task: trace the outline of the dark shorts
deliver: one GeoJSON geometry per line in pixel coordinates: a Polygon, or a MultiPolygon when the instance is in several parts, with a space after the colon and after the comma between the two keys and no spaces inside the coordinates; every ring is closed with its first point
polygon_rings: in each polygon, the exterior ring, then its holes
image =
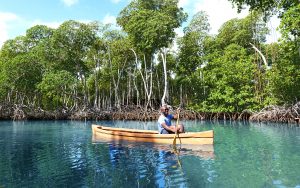
{"type": "Polygon", "coordinates": [[[174,132],[165,130],[166,129],[162,129],[160,133],[161,134],[174,134],[174,132]]]}

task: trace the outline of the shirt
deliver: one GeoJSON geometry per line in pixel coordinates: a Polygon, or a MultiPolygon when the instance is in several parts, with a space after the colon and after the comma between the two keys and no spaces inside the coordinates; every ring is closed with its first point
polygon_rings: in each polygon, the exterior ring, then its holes
{"type": "Polygon", "coordinates": [[[162,113],[159,118],[157,123],[158,127],[158,130],[160,134],[161,132],[164,128],[163,129],[162,123],[164,123],[168,126],[171,126],[171,120],[172,120],[174,116],[171,114],[166,115],[168,116],[164,116],[162,113]]]}

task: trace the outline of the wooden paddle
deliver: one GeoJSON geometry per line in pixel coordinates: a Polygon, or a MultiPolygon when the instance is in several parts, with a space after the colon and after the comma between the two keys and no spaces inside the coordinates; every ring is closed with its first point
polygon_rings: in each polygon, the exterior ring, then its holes
{"type": "Polygon", "coordinates": [[[177,135],[179,139],[179,134],[177,130],[179,122],[180,112],[179,107],[177,110],[178,118],[177,116],[177,121],[175,127],[176,130],[175,133],[173,141],[173,148],[176,148],[176,137],[177,135]]]}
{"type": "MultiPolygon", "coordinates": [[[[176,129],[173,141],[173,151],[176,155],[177,157],[177,161],[180,168],[182,171],[182,167],[179,156],[180,149],[178,150],[177,151],[176,142],[176,137],[177,135],[180,140],[179,135],[179,134],[177,130],[179,123],[180,111],[178,107],[177,111],[178,117],[177,116],[177,121],[175,127],[176,129]]],[[[180,141],[181,143],[181,140],[180,141]]]]}

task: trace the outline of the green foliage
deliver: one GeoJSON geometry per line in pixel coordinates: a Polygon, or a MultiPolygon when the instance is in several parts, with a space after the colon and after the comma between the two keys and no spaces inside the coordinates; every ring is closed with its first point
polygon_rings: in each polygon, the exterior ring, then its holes
{"type": "Polygon", "coordinates": [[[281,32],[284,37],[288,39],[292,36],[296,38],[296,40],[300,41],[299,39],[300,37],[300,4],[299,4],[296,6],[292,7],[287,11],[284,13],[281,21],[280,28],[281,32]]]}
{"type": "Polygon", "coordinates": [[[207,13],[204,11],[199,11],[193,16],[190,22],[187,27],[184,28],[184,33],[196,32],[197,33],[201,34],[208,35],[209,29],[210,31],[210,26],[207,13]]]}
{"type": "Polygon", "coordinates": [[[279,58],[272,66],[272,70],[270,74],[270,81],[269,86],[272,94],[276,101],[280,104],[293,104],[298,101],[299,101],[300,97],[300,58],[297,52],[298,46],[293,42],[281,42],[281,48],[279,52],[279,58]]]}
{"type": "MultiPolygon", "coordinates": [[[[254,74],[257,68],[256,63],[254,63],[252,55],[254,51],[251,47],[250,43],[258,44],[264,42],[267,31],[266,26],[262,21],[260,14],[254,12],[243,19],[232,19],[223,24],[218,33],[215,37],[208,35],[207,30],[206,18],[204,13],[200,14],[196,17],[198,21],[192,20],[191,23],[202,23],[204,26],[192,27],[197,29],[191,29],[187,28],[184,36],[179,42],[180,46],[178,73],[182,78],[181,82],[188,91],[189,100],[187,99],[190,108],[201,111],[216,112],[240,112],[246,109],[256,110],[261,107],[255,91],[255,85],[256,79],[254,74]]],[[[259,94],[264,95],[264,93],[259,94]]]]}
{"type": "MultiPolygon", "coordinates": [[[[182,9],[177,6],[178,0],[133,0],[120,12],[117,22],[123,27],[121,31],[113,29],[108,25],[102,25],[95,22],[86,24],[71,20],[63,23],[55,30],[42,25],[38,25],[28,29],[25,36],[20,36],[5,42],[0,51],[0,102],[20,103],[27,102],[48,109],[54,109],[66,107],[83,107],[94,105],[94,107],[114,107],[120,104],[143,104],[147,97],[146,88],[152,88],[152,105],[158,101],[163,94],[164,78],[164,68],[162,64],[162,58],[159,53],[157,61],[153,61],[155,53],[171,44],[175,36],[174,29],[179,27],[186,20],[187,16],[182,9]],[[137,53],[137,65],[133,50],[137,53]]],[[[184,36],[178,40],[178,52],[166,54],[168,72],[166,76],[169,81],[170,101],[173,105],[183,104],[187,108],[209,112],[240,112],[246,109],[258,110],[269,104],[292,104],[300,99],[300,63],[299,18],[300,6],[296,1],[281,1],[278,6],[272,1],[250,2],[242,0],[231,0],[241,6],[248,3],[252,10],[264,10],[271,11],[281,7],[283,11],[281,15],[282,19],[280,27],[283,37],[280,43],[264,44],[268,30],[262,18],[265,14],[254,11],[244,19],[232,19],[223,24],[217,35],[210,35],[208,18],[205,12],[201,11],[195,14],[184,30],[184,36]],[[271,68],[267,70],[259,54],[255,51],[250,43],[257,47],[266,58],[271,68]]]]}
{"type": "Polygon", "coordinates": [[[204,41],[206,37],[208,37],[209,28],[208,17],[205,12],[201,11],[194,15],[189,25],[184,29],[185,33],[185,34],[178,42],[180,50],[178,57],[178,61],[179,61],[178,65],[177,70],[180,76],[188,76],[192,74],[197,68],[203,64],[204,60],[203,61],[204,55],[204,41]]]}
{"type": "Polygon", "coordinates": [[[262,12],[266,14],[267,15],[271,15],[279,11],[283,11],[283,12],[287,10],[291,7],[296,6],[300,3],[299,2],[298,0],[287,0],[289,1],[283,0],[261,0],[257,1],[243,0],[228,0],[230,1],[234,4],[237,5],[238,10],[240,11],[246,7],[244,6],[249,6],[250,8],[250,10],[254,10],[262,12]]]}
{"type": "Polygon", "coordinates": [[[0,58],[0,102],[3,102],[5,98],[7,93],[8,93],[9,87],[6,74],[5,73],[4,68],[4,64],[1,60],[0,58]]]}
{"type": "Polygon", "coordinates": [[[177,7],[178,0],[134,0],[126,7],[121,11],[117,19],[117,23],[127,32],[134,45],[141,50],[150,54],[163,47],[167,47],[172,41],[175,36],[174,28],[177,28],[186,20],[187,16],[182,9],[177,7]]]}
{"type": "Polygon", "coordinates": [[[84,74],[87,69],[85,64],[84,59],[87,53],[93,44],[95,40],[96,34],[96,29],[94,24],[86,24],[71,20],[65,22],[61,24],[59,28],[55,30],[51,39],[51,43],[50,53],[47,59],[48,62],[51,62],[53,68],[59,70],[65,70],[71,72],[75,75],[79,72],[79,73],[84,74]]]}
{"type": "Polygon", "coordinates": [[[39,44],[41,43],[45,40],[49,40],[53,34],[53,32],[54,30],[46,26],[42,25],[37,25],[31,28],[26,31],[26,41],[27,45],[30,49],[35,47],[39,44]]]}
{"type": "Polygon", "coordinates": [[[252,82],[253,76],[253,72],[254,68],[250,58],[248,57],[245,49],[240,46],[235,44],[230,44],[225,50],[223,55],[213,61],[208,63],[207,67],[204,68],[204,74],[206,77],[206,83],[209,87],[209,92],[208,97],[204,103],[207,109],[203,109],[206,111],[221,112],[240,112],[245,109],[254,109],[255,103],[253,96],[254,86],[252,82]]]}
{"type": "Polygon", "coordinates": [[[27,51],[28,53],[28,49],[26,45],[26,38],[23,36],[19,36],[14,39],[7,40],[3,45],[1,49],[1,59],[2,57],[3,61],[6,61],[17,56],[17,55],[26,53],[27,51]]]}
{"type": "Polygon", "coordinates": [[[261,20],[261,15],[255,12],[253,12],[243,19],[239,19],[235,18],[228,21],[223,24],[219,30],[219,32],[216,39],[217,41],[220,45],[220,47],[224,48],[229,45],[234,43],[239,45],[245,48],[250,48],[250,43],[256,44],[259,43],[265,42],[266,38],[266,34],[268,33],[268,30],[266,26],[266,23],[261,20]]]}
{"type": "MultiPolygon", "coordinates": [[[[63,71],[54,72],[50,72],[45,74],[42,80],[38,85],[37,87],[38,89],[41,93],[43,97],[42,102],[43,100],[43,106],[47,109],[54,109],[60,106],[67,106],[66,101],[66,96],[72,96],[72,91],[73,93],[76,86],[76,80],[72,74],[66,71],[62,70],[63,71]]],[[[69,104],[70,105],[74,103],[69,104]]]]}
{"type": "Polygon", "coordinates": [[[187,76],[189,75],[197,69],[202,63],[201,52],[202,52],[200,47],[197,41],[198,41],[199,37],[199,33],[192,32],[187,34],[179,41],[179,45],[181,50],[179,54],[178,61],[179,63],[177,68],[177,72],[181,75],[187,76]]]}
{"type": "Polygon", "coordinates": [[[37,57],[33,54],[28,53],[30,54],[25,54],[19,55],[7,62],[6,63],[4,67],[4,73],[6,76],[6,80],[11,88],[12,88],[18,92],[24,93],[27,94],[31,94],[35,92],[36,86],[40,81],[42,78],[42,67],[37,57]]]}

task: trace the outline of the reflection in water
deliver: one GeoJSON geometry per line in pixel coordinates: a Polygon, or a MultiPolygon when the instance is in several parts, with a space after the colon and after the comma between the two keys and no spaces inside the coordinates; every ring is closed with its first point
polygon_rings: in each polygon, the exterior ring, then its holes
{"type": "MultiPolygon", "coordinates": [[[[112,168],[115,173],[127,171],[122,176],[128,177],[128,172],[134,172],[135,180],[137,184],[141,184],[145,185],[146,181],[150,185],[154,185],[154,184],[158,187],[168,187],[172,186],[181,187],[187,187],[187,179],[185,173],[185,167],[181,164],[185,163],[185,158],[189,156],[193,156],[191,151],[187,152],[182,151],[184,155],[174,153],[171,146],[157,145],[142,143],[137,144],[135,143],[118,143],[98,142],[94,145],[101,145],[105,144],[107,147],[109,155],[109,166],[107,163],[105,166],[99,165],[103,168],[108,168],[104,171],[110,171],[112,168]]],[[[104,153],[106,151],[102,151],[102,156],[104,153]]]]}
{"type": "Polygon", "coordinates": [[[182,188],[186,183],[185,184],[185,180],[181,164],[180,159],[175,156],[175,154],[169,151],[159,150],[158,161],[159,161],[156,172],[156,184],[160,187],[170,187],[172,182],[171,183],[172,175],[175,176],[177,176],[177,181],[182,188]]]}
{"type": "MultiPolygon", "coordinates": [[[[198,149],[182,146],[178,155],[174,153],[171,145],[156,145],[149,143],[138,143],[103,141],[91,142],[91,122],[61,121],[28,121],[22,122],[0,121],[0,187],[300,187],[300,128],[293,128],[282,125],[273,126],[249,123],[203,122],[191,121],[183,122],[189,132],[213,129],[215,133],[215,142],[212,148],[204,148],[198,149]]],[[[115,126],[129,126],[126,128],[148,129],[157,128],[155,123],[145,123],[123,122],[101,122],[101,124],[115,126]]]]}

